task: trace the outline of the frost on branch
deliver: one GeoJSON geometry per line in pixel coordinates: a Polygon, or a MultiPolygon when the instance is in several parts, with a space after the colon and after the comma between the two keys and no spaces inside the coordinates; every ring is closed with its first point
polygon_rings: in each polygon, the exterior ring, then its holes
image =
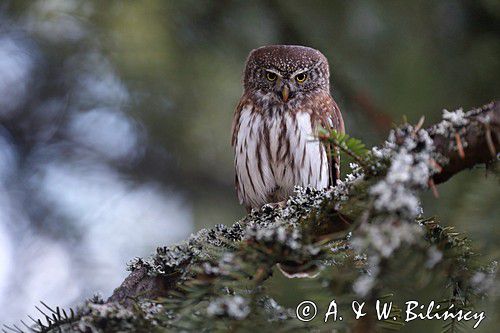
{"type": "MultiPolygon", "coordinates": [[[[442,182],[458,172],[474,165],[493,161],[492,152],[498,149],[500,109],[498,103],[491,103],[483,107],[469,111],[444,112],[442,122],[426,130],[417,125],[404,124],[391,132],[386,142],[380,147],[368,150],[357,140],[334,133],[322,133],[321,139],[329,141],[354,160],[346,177],[334,186],[323,190],[298,187],[284,207],[264,206],[230,226],[218,225],[212,229],[202,229],[182,243],[157,249],[156,253],[148,258],[135,258],[129,265],[131,274],[106,302],[87,302],[71,320],[51,323],[51,327],[69,327],[80,331],[155,330],[178,330],[187,331],[240,329],[245,330],[273,329],[322,328],[313,322],[304,325],[295,318],[294,311],[283,306],[269,295],[267,280],[280,272],[274,269],[277,265],[296,276],[310,276],[319,273],[318,278],[301,280],[317,292],[316,296],[348,301],[356,297],[370,301],[413,285],[425,286],[425,281],[444,277],[442,298],[457,309],[473,305],[476,299],[487,294],[496,273],[496,264],[478,265],[477,255],[467,238],[450,227],[441,227],[435,218],[424,218],[419,195],[435,182],[442,182]],[[407,267],[419,267],[410,271],[407,267]]],[[[344,321],[335,323],[340,331],[352,328],[357,323],[347,316],[344,321]]]]}

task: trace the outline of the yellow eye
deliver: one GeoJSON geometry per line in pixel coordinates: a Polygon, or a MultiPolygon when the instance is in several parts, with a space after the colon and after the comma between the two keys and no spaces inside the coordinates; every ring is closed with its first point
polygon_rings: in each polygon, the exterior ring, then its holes
{"type": "Polygon", "coordinates": [[[266,78],[270,81],[275,81],[277,78],[277,74],[276,74],[272,72],[266,72],[266,78]]]}
{"type": "Polygon", "coordinates": [[[305,73],[300,73],[295,76],[295,78],[298,83],[302,83],[306,80],[307,76],[305,73]]]}

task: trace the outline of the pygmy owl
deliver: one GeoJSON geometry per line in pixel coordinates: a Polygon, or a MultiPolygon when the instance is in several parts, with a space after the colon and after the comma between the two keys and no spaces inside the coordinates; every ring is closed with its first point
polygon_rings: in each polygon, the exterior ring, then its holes
{"type": "Polygon", "coordinates": [[[232,127],[232,144],[235,154],[236,188],[240,202],[249,210],[260,207],[267,203],[275,203],[286,200],[292,193],[296,185],[313,187],[319,189],[334,185],[339,176],[339,165],[338,154],[332,154],[332,148],[320,142],[315,135],[318,127],[344,132],[344,124],[340,110],[330,94],[329,67],[326,57],[319,51],[308,47],[285,45],[272,45],[252,50],[248,57],[244,74],[244,92],[235,112],[232,127]]]}

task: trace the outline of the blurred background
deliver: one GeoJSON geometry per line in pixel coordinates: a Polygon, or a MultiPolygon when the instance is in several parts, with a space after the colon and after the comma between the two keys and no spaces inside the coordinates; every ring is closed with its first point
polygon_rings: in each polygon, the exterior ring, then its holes
{"type": "MultiPolygon", "coordinates": [[[[439,119],[442,109],[473,108],[500,96],[500,2],[496,0],[390,1],[362,0],[340,1],[160,1],[4,0],[0,2],[0,310],[0,323],[10,323],[35,314],[34,306],[40,299],[52,305],[71,306],[99,291],[107,298],[126,276],[126,263],[135,256],[147,256],[159,246],[182,240],[193,231],[219,223],[230,224],[245,214],[234,195],[232,153],[229,141],[232,115],[242,91],[241,82],[244,63],[249,50],[267,44],[304,44],[321,50],[331,62],[333,94],[343,111],[347,132],[373,146],[384,139],[393,123],[400,123],[404,117],[415,124],[423,114],[428,125],[439,119]]],[[[439,214],[444,224],[455,225],[459,231],[465,231],[487,258],[498,258],[500,188],[496,177],[479,169],[459,175],[439,188],[439,200],[426,193],[423,204],[427,215],[439,214]]],[[[294,283],[277,279],[274,289],[286,306],[293,306],[308,292],[295,285],[296,295],[284,292],[294,283]]],[[[484,331],[493,326],[481,325],[484,331]]]]}

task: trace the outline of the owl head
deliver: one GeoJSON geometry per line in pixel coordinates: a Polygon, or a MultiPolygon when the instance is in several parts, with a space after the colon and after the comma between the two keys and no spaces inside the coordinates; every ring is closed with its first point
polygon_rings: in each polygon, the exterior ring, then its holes
{"type": "Polygon", "coordinates": [[[329,92],[329,68],[327,58],[320,52],[312,48],[302,46],[288,45],[272,45],[258,48],[252,51],[247,60],[244,78],[244,86],[246,91],[257,91],[269,98],[279,103],[286,103],[290,101],[298,99],[313,91],[322,90],[329,92]]]}

